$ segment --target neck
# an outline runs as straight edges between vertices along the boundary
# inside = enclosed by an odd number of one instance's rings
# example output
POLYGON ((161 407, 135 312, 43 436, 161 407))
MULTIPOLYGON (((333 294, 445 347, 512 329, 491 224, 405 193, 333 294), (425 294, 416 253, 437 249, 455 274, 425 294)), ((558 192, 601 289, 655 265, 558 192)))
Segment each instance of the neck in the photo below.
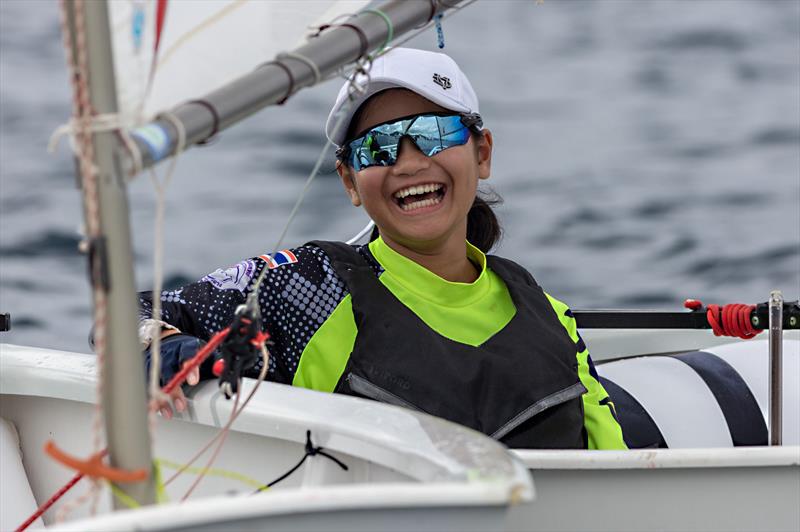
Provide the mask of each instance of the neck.
POLYGON ((389 237, 380 235, 384 242, 397 253, 415 262, 440 277, 450 282, 471 283, 478 279, 479 272, 467 257, 466 237, 458 239, 450 238, 441 243, 429 244, 422 246, 414 246, 396 241, 389 237))

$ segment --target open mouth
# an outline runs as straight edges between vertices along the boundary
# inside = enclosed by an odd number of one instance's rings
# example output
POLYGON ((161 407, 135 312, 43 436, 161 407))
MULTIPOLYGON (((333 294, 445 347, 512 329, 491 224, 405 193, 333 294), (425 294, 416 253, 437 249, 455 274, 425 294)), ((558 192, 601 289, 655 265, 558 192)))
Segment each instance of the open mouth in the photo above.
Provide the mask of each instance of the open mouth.
POLYGON ((446 192, 446 187, 438 183, 426 184, 408 187, 400 190, 394 194, 394 198, 400 208, 407 212, 418 209, 435 205, 441 202, 446 192))

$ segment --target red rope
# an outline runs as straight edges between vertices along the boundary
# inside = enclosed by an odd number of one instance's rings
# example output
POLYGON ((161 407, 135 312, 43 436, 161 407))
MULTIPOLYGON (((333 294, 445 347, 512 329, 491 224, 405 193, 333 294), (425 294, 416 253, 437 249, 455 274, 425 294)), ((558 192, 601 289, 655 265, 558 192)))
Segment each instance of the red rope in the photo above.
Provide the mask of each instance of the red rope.
MULTIPOLYGON (((84 477, 83 473, 78 473, 66 484, 56 492, 43 504, 37 509, 35 513, 31 516, 14 531, 16 532, 20 532, 26 529, 37 519, 41 516, 56 502, 72 488, 76 484, 84 477)), ((105 449, 102 454, 108 454, 105 449)))
MULTIPOLYGON (((761 332, 753 327, 750 317, 756 306, 737 303, 722 306, 716 305, 708 305, 706 312, 707 319, 716 337, 717 336, 728 336, 737 337, 743 339, 751 339, 761 332)), ((702 310, 703 306, 702 302, 698 300, 689 299, 684 302, 685 307, 695 311, 702 310)))
MULTIPOLYGON (((162 388, 162 392, 169 393, 183 382, 191 370, 197 367, 211 355, 229 332, 229 328, 225 328, 214 335, 196 354, 183 368, 180 372, 176 374, 170 382, 162 388)), ((36 512, 17 528, 15 532, 21 532, 29 527, 35 520, 41 516, 48 510, 62 497, 84 477, 84 473, 78 473, 36 510, 36 512)), ((108 451, 104 449, 101 454, 106 455, 108 451)))

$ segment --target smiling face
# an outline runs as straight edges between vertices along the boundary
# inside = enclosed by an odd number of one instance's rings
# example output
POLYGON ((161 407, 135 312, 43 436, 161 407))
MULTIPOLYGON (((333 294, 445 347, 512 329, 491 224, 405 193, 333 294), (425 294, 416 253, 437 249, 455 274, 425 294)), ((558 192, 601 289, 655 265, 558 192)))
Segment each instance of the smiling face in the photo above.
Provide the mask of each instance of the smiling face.
MULTIPOLYGON (((420 252, 437 249, 457 241, 463 246, 466 239, 467 215, 476 195, 478 180, 489 178, 492 147, 491 133, 485 129, 482 136, 473 134, 467 144, 446 149, 431 157, 424 155, 409 138, 402 138, 396 163, 391 166, 373 166, 357 172, 347 165, 339 165, 337 169, 353 204, 357 206, 362 205, 379 229, 383 239, 393 248, 401 247, 420 252)), ((416 114, 443 112, 448 111, 413 92, 403 89, 390 89, 374 95, 357 112, 350 130, 359 133, 381 123, 416 114)))

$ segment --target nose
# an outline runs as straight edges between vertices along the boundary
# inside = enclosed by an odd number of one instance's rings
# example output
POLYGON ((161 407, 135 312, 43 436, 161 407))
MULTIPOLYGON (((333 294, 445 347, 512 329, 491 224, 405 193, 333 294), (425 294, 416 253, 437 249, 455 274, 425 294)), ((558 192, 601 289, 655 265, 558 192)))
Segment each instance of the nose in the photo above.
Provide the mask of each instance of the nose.
POLYGON ((423 154, 413 141, 407 137, 402 137, 398 149, 398 154, 396 162, 392 167, 392 172, 396 175, 400 176, 405 175, 412 176, 421 171, 430 168, 430 158, 423 154))

